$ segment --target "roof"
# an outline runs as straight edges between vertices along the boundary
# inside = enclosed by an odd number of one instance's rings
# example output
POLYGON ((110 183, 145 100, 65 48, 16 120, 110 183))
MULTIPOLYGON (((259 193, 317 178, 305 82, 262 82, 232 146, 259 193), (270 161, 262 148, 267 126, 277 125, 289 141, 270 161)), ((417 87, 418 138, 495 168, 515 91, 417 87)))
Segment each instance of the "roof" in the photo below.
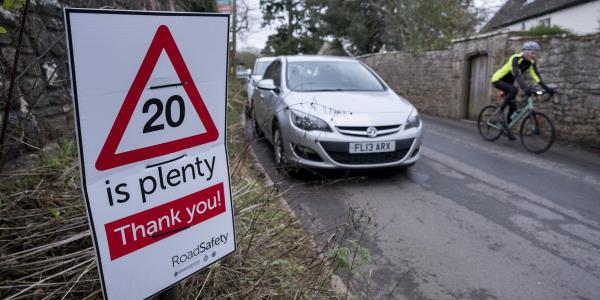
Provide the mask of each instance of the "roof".
POLYGON ((260 57, 256 59, 256 62, 268 62, 272 61, 276 59, 276 57, 260 57))
POLYGON ((483 28, 481 31, 484 32, 495 30, 504 27, 529 19, 547 14, 567 8, 589 2, 597 1, 599 0, 536 0, 532 1, 522 0, 508 0, 501 8, 483 28))

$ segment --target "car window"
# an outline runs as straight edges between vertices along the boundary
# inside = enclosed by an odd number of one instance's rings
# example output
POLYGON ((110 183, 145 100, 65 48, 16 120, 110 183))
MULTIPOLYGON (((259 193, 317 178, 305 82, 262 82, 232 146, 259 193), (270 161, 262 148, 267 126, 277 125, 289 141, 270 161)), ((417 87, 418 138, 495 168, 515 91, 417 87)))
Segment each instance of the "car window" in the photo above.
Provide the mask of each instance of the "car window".
POLYGON ((271 79, 274 81, 275 85, 279 87, 281 82, 281 61, 277 60, 271 63, 267 68, 263 77, 263 79, 271 79))
POLYGON ((288 63, 287 72, 287 83, 291 90, 299 91, 383 91, 384 87, 371 71, 358 62, 346 61, 306 61, 302 62, 292 62, 288 63))
POLYGON ((267 61, 263 60, 261 61, 257 61, 254 68, 253 75, 263 75, 266 69, 270 64, 273 61, 267 61))

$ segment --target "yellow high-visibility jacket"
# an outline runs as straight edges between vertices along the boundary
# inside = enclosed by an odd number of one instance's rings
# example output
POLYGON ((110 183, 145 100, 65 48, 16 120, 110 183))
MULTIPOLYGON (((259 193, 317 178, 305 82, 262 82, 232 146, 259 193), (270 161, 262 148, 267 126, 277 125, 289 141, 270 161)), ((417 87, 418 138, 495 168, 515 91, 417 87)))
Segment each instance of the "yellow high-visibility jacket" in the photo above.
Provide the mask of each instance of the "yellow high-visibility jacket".
POLYGON ((526 89, 526 85, 522 77, 522 73, 528 69, 535 82, 543 86, 545 86, 538 71, 536 62, 527 60, 523 57, 523 53, 518 53, 511 56, 508 60, 499 70, 494 73, 490 82, 494 83, 501 80, 512 84, 516 79, 522 89, 526 89))

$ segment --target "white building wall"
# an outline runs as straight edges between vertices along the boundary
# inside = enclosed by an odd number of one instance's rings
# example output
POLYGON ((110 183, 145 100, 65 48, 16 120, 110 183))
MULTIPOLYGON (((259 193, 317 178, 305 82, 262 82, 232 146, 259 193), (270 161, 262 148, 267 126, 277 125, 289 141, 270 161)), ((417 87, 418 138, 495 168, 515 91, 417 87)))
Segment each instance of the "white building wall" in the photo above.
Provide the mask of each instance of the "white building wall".
POLYGON ((580 35, 590 34, 600 32, 600 1, 595 1, 558 11, 511 25, 496 31, 516 31, 527 30, 535 26, 539 25, 541 21, 550 18, 550 25, 556 25, 570 30, 574 33, 580 35))

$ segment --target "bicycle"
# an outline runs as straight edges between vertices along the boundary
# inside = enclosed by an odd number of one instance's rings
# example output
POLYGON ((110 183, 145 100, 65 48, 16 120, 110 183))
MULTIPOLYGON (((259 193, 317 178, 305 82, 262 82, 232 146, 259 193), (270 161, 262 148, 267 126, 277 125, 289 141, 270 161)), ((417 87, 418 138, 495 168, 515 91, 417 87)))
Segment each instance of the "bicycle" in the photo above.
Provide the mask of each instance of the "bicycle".
POLYGON ((510 124, 506 125, 506 114, 496 105, 487 105, 481 111, 478 118, 478 129, 481 136, 486 140, 492 142, 498 139, 503 133, 509 135, 507 131, 514 127, 523 119, 520 126, 519 135, 521 143, 526 150, 538 154, 542 153, 548 150, 554 142, 556 136, 554 124, 548 116, 541 112, 534 110, 534 95, 539 96, 546 94, 550 96, 544 98, 543 102, 548 101, 553 95, 542 91, 537 91, 528 95, 527 100, 527 105, 516 111, 513 115, 510 124))

